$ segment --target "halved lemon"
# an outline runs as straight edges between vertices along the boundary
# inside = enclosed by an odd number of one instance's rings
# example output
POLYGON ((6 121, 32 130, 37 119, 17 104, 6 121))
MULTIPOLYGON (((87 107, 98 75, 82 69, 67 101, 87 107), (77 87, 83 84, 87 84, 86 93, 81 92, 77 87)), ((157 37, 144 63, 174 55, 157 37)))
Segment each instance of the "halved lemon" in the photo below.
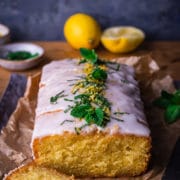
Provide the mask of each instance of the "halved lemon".
POLYGON ((101 37, 101 41, 105 48, 111 52, 116 53, 124 53, 129 52, 135 49, 142 43, 145 38, 145 33, 141 30, 135 27, 127 26, 119 26, 117 27, 113 27, 105 29, 101 37))

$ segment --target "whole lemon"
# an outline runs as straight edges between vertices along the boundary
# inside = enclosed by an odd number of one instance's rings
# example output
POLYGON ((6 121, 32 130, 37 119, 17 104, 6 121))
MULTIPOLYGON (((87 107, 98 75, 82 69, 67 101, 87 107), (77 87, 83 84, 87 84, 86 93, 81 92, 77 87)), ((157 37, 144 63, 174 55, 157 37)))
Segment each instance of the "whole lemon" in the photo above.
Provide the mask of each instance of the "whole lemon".
POLYGON ((90 49, 96 48, 99 44, 100 43, 101 31, 100 25, 98 23, 94 18, 86 14, 80 13, 76 13, 68 18, 65 23, 64 28, 64 35, 67 41, 70 45, 76 49, 78 49, 82 47, 90 49))

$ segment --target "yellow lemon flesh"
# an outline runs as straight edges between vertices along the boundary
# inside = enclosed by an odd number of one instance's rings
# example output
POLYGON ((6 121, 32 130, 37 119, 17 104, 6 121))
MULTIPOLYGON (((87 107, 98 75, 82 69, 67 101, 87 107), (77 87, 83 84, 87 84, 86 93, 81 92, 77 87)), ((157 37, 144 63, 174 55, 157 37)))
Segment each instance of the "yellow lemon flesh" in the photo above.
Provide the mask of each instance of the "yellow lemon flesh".
POLYGON ((101 37, 101 41, 105 48, 111 52, 116 53, 124 53, 129 52, 137 48, 143 41, 145 37, 145 35, 143 31, 137 28, 128 26, 121 26, 117 27, 114 27, 108 28, 103 32, 101 37))
POLYGON ((70 45, 76 49, 78 49, 82 47, 90 49, 96 48, 99 44, 100 43, 101 31, 100 26, 95 19, 90 16, 86 14, 81 13, 77 13, 69 17, 66 21, 64 27, 64 35, 67 41, 70 45))

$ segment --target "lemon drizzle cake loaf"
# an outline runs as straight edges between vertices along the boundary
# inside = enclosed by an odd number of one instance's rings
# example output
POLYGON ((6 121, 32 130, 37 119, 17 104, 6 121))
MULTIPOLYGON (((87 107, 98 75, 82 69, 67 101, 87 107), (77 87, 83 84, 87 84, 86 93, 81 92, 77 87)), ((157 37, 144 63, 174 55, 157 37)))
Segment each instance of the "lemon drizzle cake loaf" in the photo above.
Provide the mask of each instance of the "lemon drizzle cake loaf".
POLYGON ((146 169, 149 161, 150 155, 151 142, 150 133, 143 110, 143 105, 141 100, 137 81, 134 78, 134 69, 126 65, 100 61, 94 51, 88 51, 84 50, 85 58, 79 64, 77 60, 66 59, 66 60, 52 62, 43 68, 39 89, 38 100, 35 123, 32 140, 32 147, 35 160, 38 164, 56 169, 67 174, 74 175, 80 177, 104 177, 127 176, 134 176, 143 173, 146 169), (85 56, 89 53, 90 57, 85 56))

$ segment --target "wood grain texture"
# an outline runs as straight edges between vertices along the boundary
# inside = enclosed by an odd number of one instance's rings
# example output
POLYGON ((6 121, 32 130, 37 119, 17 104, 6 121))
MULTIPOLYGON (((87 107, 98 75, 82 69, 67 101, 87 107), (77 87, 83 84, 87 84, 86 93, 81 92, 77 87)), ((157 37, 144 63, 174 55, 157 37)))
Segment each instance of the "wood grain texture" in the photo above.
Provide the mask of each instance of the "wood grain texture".
MULTIPOLYGON (((153 41, 149 42, 145 42, 135 51, 131 53, 123 54, 114 54, 109 52, 102 47, 100 46, 97 50, 97 52, 101 58, 105 58, 109 59, 126 56, 130 56, 134 55, 136 56, 149 55, 153 57, 154 59, 158 64, 163 73, 168 74, 169 74, 176 80, 180 80, 180 41, 153 41)), ((63 41, 51 42, 41 41, 39 42, 35 41, 37 42, 32 42, 41 46, 45 49, 44 61, 42 62, 37 66, 31 69, 24 71, 19 72, 6 70, 0 67, 0 97, 1 97, 8 83, 9 78, 11 73, 15 73, 24 74, 28 76, 40 72, 44 64, 46 64, 52 60, 57 60, 67 58, 76 58, 80 57, 79 51, 78 50, 74 50, 70 45, 63 41)))

